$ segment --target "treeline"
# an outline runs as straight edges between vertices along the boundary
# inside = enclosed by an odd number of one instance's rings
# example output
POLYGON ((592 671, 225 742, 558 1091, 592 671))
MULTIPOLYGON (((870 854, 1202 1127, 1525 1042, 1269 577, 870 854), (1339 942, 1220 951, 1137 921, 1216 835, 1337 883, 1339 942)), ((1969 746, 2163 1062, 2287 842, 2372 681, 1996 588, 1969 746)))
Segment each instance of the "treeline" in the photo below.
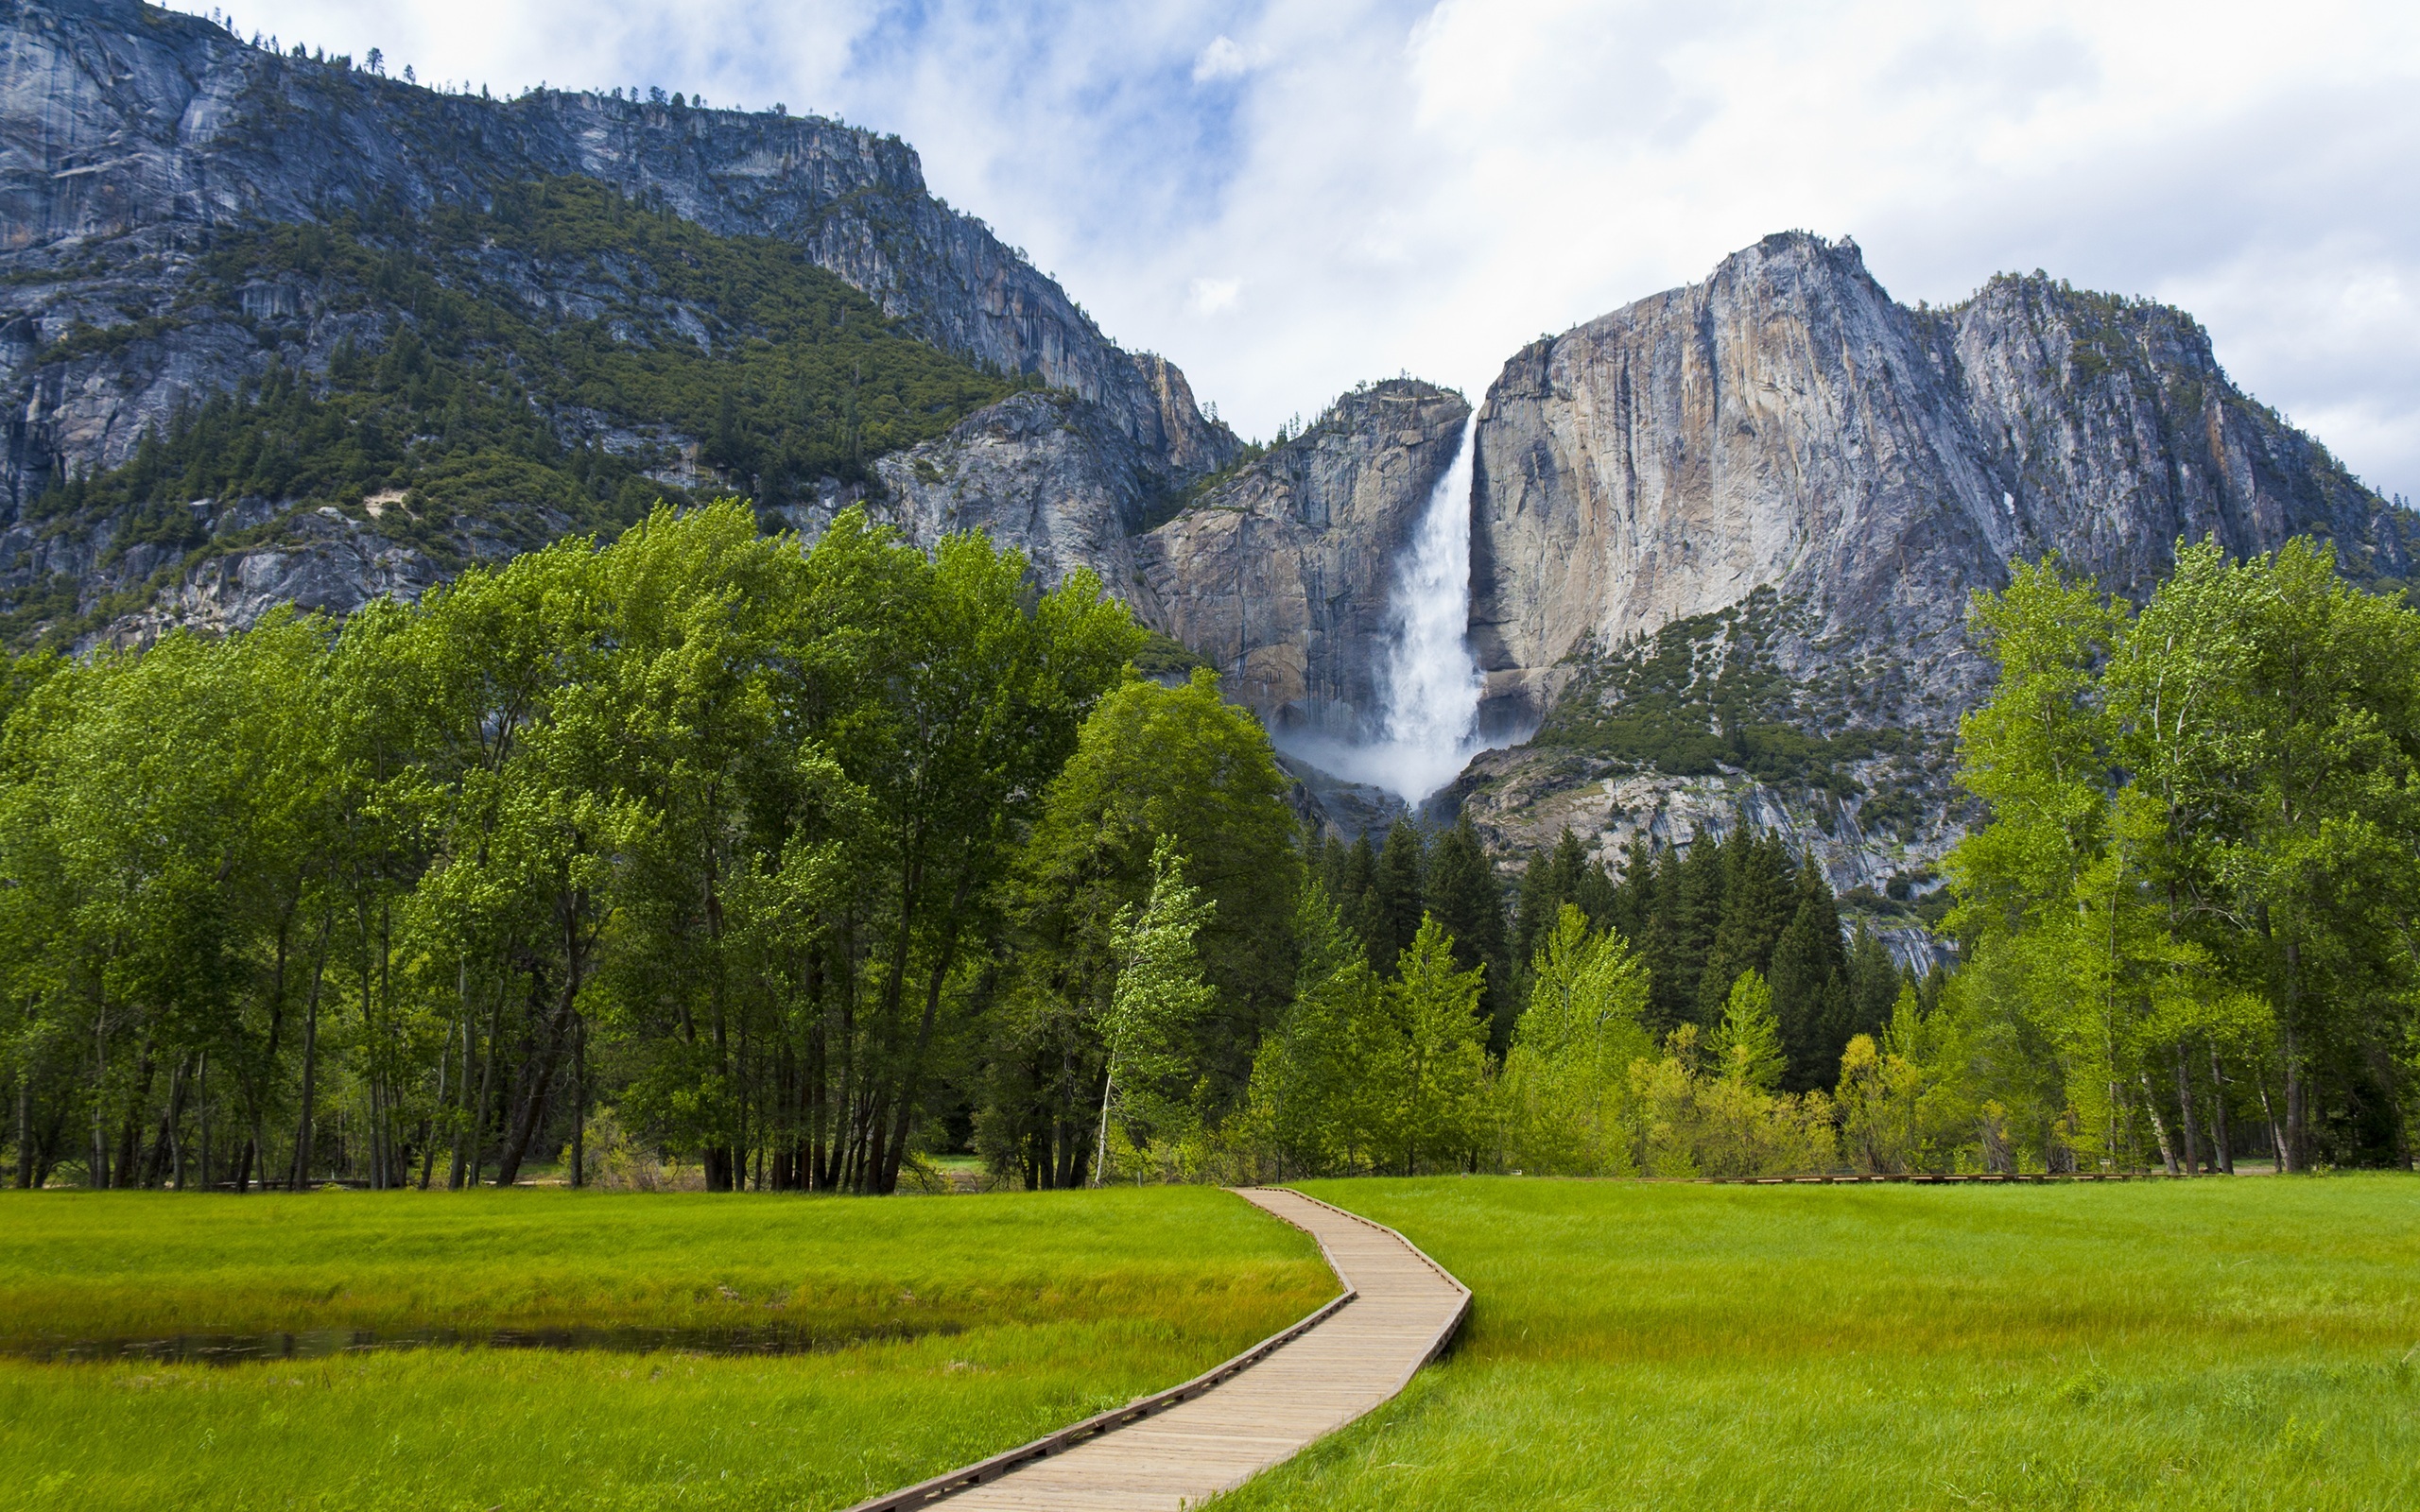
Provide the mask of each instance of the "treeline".
POLYGON ((1843 951, 1829 888, 1762 835, 1638 853, 1618 881, 1566 838, 1508 889, 1465 822, 1433 836, 1407 823, 1376 846, 1305 836, 1257 722, 1220 700, 1207 673, 1169 687, 1130 670, 1148 636, 1085 576, 1036 597, 1022 558, 968 535, 924 555, 850 512, 810 549, 735 503, 653 517, 604 547, 578 539, 465 575, 411 607, 380 600, 341 623, 283 614, 222 641, 173 633, 147 651, 12 662, 0 730, 0 1063, 12 1101, 9 1152, 21 1185, 302 1187, 337 1176, 378 1186, 507 1184, 561 1155, 571 1181, 681 1167, 704 1187, 889 1192, 926 1153, 971 1148, 1007 1177, 1043 1188, 1134 1175, 1490 1166, 1508 1157, 1504 1091, 1540 1054, 1534 1009, 1576 949, 1624 952, 1613 929, 1643 941, 1635 1034, 1720 1040, 1740 972, 1774 978, 1774 1077, 1825 1083, 1841 1040, 1899 979, 1871 939, 1843 951))
POLYGON ((2139 616, 2042 566, 1975 610, 2001 682, 1963 727, 1964 780, 1990 817, 1950 858, 1962 970, 1917 978, 1862 928, 1847 937, 1822 872, 1748 825, 1598 864, 1573 835, 1505 875, 1465 824, 1341 843, 1303 829, 1261 729, 1202 673, 1168 686, 1132 670, 1146 633, 1085 575, 1038 594, 1022 558, 969 535, 920 553, 851 511, 809 548, 731 502, 472 571, 414 607, 374 602, 341 624, 282 614, 224 641, 172 633, 147 651, 15 660, 0 691, 0 1079, 13 1103, 5 1152, 20 1185, 303 1187, 337 1176, 383 1187, 508 1183, 560 1155, 569 1180, 880 1193, 953 1150, 1022 1185, 1451 1170, 1671 1175, 2230 1166, 2255 1151, 2289 1167, 2408 1161, 2414 1033, 2412 803, 2420 615, 2345 587, 2310 548, 2238 565, 2197 548, 2139 616))

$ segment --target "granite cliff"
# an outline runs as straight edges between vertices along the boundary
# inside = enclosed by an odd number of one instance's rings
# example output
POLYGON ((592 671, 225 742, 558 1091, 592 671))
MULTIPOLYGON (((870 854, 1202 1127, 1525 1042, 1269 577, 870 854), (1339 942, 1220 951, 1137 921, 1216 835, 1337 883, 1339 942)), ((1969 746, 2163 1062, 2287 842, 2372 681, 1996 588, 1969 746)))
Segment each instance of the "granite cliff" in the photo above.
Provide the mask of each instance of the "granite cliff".
POLYGON ((1508 362, 1480 409, 1474 490, 1472 638, 1487 675, 1490 722, 1537 730, 1528 746, 1483 755, 1461 783, 1459 799, 1501 843, 1547 837, 1566 822, 1610 850, 1640 831, 1678 839, 1740 813, 1825 859, 1839 885, 1915 890, 1959 824, 1947 776, 1957 715, 1983 690, 1986 673, 1962 632, 1969 594, 2005 582, 2008 563, 2053 552, 2121 593, 2145 593, 2169 563, 2177 540, 2213 535, 2233 553, 2266 551, 2297 533, 2330 539, 2351 576, 2399 582, 2412 568, 2411 517, 2360 484, 2319 445, 2234 387, 2192 318, 2170 307, 2078 291, 2042 275, 1998 277, 1959 306, 1911 309, 1894 302, 1867 271, 1853 241, 1777 234, 1724 260, 1705 282, 1649 298, 1523 350, 1508 362))

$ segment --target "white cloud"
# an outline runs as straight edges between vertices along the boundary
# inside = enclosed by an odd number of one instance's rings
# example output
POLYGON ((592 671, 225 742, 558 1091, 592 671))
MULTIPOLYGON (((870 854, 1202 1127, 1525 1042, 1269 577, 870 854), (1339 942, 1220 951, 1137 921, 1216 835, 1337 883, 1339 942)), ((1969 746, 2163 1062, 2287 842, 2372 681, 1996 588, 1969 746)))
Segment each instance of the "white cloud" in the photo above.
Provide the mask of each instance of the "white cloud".
POLYGON ((1195 278, 1188 284, 1188 303, 1195 314, 1205 318, 1235 309, 1238 302, 1242 284, 1237 279, 1195 278))
POLYGON ((2317 433, 2375 486, 2420 495, 2420 8, 2379 0, 2312 0, 2289 8, 2230 0, 2046 0, 2022 8, 1903 0, 1067 0, 1051 8, 866 0, 782 7, 756 0, 633 0, 601 9, 549 0, 501 8, 454 0, 264 0, 242 24, 455 79, 702 88, 714 101, 833 111, 914 142, 936 190, 1030 250, 1123 342, 1167 352, 1243 431, 1262 434, 1362 378, 1404 369, 1480 390, 1519 343, 1705 273, 1720 256, 1777 229, 1856 233, 1875 272, 1901 299, 1958 300, 1997 269, 2042 267, 2083 285, 2175 301, 2202 318, 2236 379, 2317 433), (1204 291, 1232 282, 1238 296, 1212 311, 1204 291))
POLYGON ((1195 84, 1240 77, 1251 70, 1253 63, 1244 49, 1224 34, 1214 39, 1197 57, 1190 76, 1195 84))

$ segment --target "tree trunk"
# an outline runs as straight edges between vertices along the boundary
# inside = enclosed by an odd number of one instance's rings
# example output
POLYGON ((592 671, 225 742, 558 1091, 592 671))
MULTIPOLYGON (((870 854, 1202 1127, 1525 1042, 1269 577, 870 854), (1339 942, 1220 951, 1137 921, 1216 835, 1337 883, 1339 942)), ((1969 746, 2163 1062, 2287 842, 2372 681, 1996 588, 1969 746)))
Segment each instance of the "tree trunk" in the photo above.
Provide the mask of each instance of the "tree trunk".
POLYGON ((328 920, 324 919, 321 938, 315 956, 311 987, 307 1000, 299 1101, 300 1110, 288 1189, 299 1193, 307 1189, 313 1159, 315 1138, 316 1058, 317 1014, 321 991, 328 920))
POLYGON ((501 1021, 506 991, 504 982, 500 979, 491 1017, 491 1025, 481 1062, 477 1104, 470 1127, 470 1160, 466 1187, 476 1188, 483 1163, 486 1128, 492 1106, 492 1095, 496 1063, 500 1053, 501 1021))
POLYGON ((2181 1040, 2174 1048, 2176 1086, 2180 1103, 2183 1173, 2188 1177, 2198 1175, 2201 1161, 2200 1140, 2187 1060, 2184 1045, 2181 1040))
POLYGON ((2171 1177, 2179 1175, 2177 1155, 2170 1140, 2169 1129, 2158 1108, 2147 1077, 2138 1073, 2138 1080, 2146 1096, 2146 1111, 2152 1125, 2166 1172, 2171 1177))
POLYGON ((946 916, 945 936, 930 975, 918 1033, 900 1088, 896 1114, 878 1190, 885 1194, 894 1192, 914 1113, 921 1101, 923 1074, 936 1022, 939 1002, 963 932, 962 918, 974 881, 972 858, 961 859, 960 877, 946 916))
POLYGON ((2268 1124, 2272 1146, 2273 1170, 2281 1174, 2291 1170, 2288 1152, 2273 1107, 2271 1102, 2264 1074, 2258 1085, 2259 1095, 2268 1124))
POLYGON ((499 1187, 511 1185, 540 1125, 564 1045, 578 1020, 576 998, 584 978, 587 951, 579 927, 585 905, 585 893, 576 891, 563 900, 563 941, 565 949, 565 974, 555 1009, 544 1029, 528 1069, 522 1108, 500 1158, 496 1183, 499 1187))
POLYGON ((2308 1164, 2308 1091, 2299 1030, 2300 966, 2298 941, 2290 936, 2284 948, 2287 965, 2285 1010, 2283 1014, 2286 1112, 2285 1143, 2278 1164, 2279 1171, 2306 1171, 2308 1164))
POLYGON ((2225 1086, 2215 1043, 2205 1040, 2213 1080, 2212 1117, 2213 1160, 2216 1169, 2223 1174, 2234 1175, 2225 1086))
POLYGON ((17 1080, 16 1113, 16 1139, 18 1159, 14 1183, 20 1190, 31 1190, 35 1184, 33 1179, 35 1157, 32 1140, 31 1107, 30 1093, 32 1077, 30 1066, 23 1069, 17 1080))
POLYGON ((571 1187, 576 1191, 584 1187, 584 1131, 588 1102, 588 1086, 585 1057, 586 1031, 584 1021, 576 1031, 574 1053, 574 1074, 575 1082, 574 1115, 569 1178, 571 1187))

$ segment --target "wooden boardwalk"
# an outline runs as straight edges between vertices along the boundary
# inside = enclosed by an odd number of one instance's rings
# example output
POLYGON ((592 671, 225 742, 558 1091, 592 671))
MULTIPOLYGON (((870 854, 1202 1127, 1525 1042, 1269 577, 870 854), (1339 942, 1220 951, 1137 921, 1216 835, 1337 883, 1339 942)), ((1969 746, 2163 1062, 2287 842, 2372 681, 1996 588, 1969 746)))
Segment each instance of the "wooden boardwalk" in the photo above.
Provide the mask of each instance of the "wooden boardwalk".
POLYGON ((1450 1339, 1470 1306, 1469 1290, 1391 1229, 1287 1189, 1247 1189, 1236 1194, 1314 1234, 1347 1292, 1309 1318, 1201 1378, 947 1476, 858 1504, 852 1512, 885 1512, 947 1501, 947 1511, 1068 1509, 1072 1512, 1178 1512, 1238 1484, 1392 1399, 1450 1339))

